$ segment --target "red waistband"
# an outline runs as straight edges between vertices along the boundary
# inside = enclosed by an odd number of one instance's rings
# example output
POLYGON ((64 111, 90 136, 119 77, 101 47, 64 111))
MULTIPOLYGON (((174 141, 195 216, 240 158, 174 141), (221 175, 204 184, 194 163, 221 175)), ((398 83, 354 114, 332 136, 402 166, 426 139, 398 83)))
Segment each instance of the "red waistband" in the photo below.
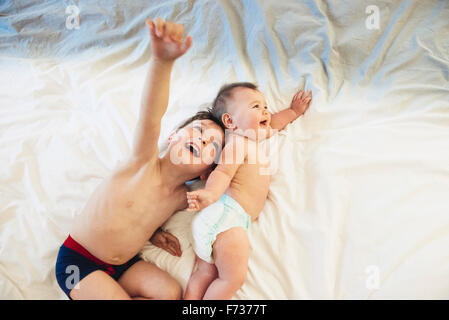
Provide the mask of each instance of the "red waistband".
POLYGON ((77 242, 69 235, 67 239, 65 240, 64 245, 69 248, 77 252, 85 257, 90 260, 96 263, 96 264, 110 266, 110 264, 106 263, 103 261, 97 258, 93 255, 81 245, 77 242))

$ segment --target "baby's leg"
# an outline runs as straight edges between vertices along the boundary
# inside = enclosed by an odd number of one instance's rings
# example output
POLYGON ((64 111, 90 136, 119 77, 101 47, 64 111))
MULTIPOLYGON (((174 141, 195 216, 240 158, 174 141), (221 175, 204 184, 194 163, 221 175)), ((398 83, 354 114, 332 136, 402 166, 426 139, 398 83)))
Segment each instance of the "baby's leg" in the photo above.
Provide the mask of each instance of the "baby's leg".
POLYGON ((230 299, 244 283, 246 279, 248 265, 249 247, 249 242, 247 233, 242 227, 235 227, 219 234, 213 245, 213 255, 218 272, 218 278, 211 283, 204 296, 204 299, 230 299))
POLYGON ((203 260, 197 256, 196 258, 197 264, 197 268, 192 274, 188 282, 184 298, 186 300, 199 300, 203 299, 204 294, 209 286, 213 280, 217 278, 218 274, 217 269, 214 264, 211 264, 203 260))

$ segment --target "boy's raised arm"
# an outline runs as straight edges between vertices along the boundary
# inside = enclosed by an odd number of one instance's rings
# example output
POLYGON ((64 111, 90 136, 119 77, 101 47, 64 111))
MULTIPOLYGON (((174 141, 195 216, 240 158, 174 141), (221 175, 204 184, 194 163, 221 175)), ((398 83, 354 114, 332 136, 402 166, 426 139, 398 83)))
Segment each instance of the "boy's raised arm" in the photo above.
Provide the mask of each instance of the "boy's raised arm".
POLYGON ((183 26, 179 24, 175 24, 171 22, 165 22, 158 17, 155 24, 150 18, 146 22, 151 38, 153 53, 148 72, 143 89, 139 118, 134 140, 133 153, 134 158, 146 160, 158 155, 158 142, 160 131, 161 120, 167 108, 168 103, 171 72, 174 61, 185 53, 191 47, 192 39, 190 36, 183 40, 183 26))

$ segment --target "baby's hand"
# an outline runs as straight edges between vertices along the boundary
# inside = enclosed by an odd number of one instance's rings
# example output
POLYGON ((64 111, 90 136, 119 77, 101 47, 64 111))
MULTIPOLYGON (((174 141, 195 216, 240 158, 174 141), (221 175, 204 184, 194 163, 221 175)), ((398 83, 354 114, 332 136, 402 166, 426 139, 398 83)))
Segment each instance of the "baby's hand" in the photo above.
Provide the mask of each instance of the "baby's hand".
POLYGON ((299 90, 295 95, 292 100, 290 107, 293 111, 294 110, 298 117, 302 115, 308 109, 310 102, 312 98, 312 94, 311 91, 307 91, 307 93, 302 90, 299 90))
POLYGON ((192 38, 190 35, 183 41, 183 34, 184 32, 183 25, 174 23, 169 21, 165 22, 160 18, 156 18, 156 24, 150 19, 146 19, 146 24, 149 30, 151 38, 153 51, 155 57, 160 59, 169 61, 174 60, 183 55, 190 47, 192 43, 192 38))
POLYGON ((187 211, 198 211, 203 209, 215 202, 215 199, 213 195, 210 191, 203 189, 194 191, 191 192, 187 192, 187 196, 188 206, 187 211))

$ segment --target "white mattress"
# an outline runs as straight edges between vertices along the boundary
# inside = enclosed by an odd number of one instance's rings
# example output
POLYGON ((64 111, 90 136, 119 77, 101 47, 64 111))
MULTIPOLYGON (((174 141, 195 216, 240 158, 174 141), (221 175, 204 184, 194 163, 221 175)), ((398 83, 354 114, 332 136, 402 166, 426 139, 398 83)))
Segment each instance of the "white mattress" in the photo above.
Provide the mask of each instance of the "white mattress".
MULTIPOLYGON (((58 248, 69 232, 71 223, 101 180, 129 154, 136 125, 141 91, 151 50, 144 20, 148 17, 160 17, 182 23, 194 40, 192 49, 176 63, 173 73, 169 106, 163 121, 160 143, 161 147, 173 128, 213 99, 220 86, 233 81, 253 81, 266 96, 272 112, 286 108, 298 87, 313 90, 313 102, 305 115, 270 140, 272 159, 278 165, 264 210, 249 232, 251 246, 248 279, 234 299, 449 299, 449 1, 369 1, 379 9, 379 29, 367 29, 366 1, 257 1, 101 1, 75 1, 80 11, 80 29, 66 28, 66 7, 73 2, 5 1, 0 7, 0 299, 66 299, 56 282, 54 268, 58 248)), ((194 256, 188 238, 191 213, 179 212, 163 226, 180 238, 184 254, 179 259, 148 244, 143 250, 143 256, 169 272, 185 286, 193 267, 194 256)))

